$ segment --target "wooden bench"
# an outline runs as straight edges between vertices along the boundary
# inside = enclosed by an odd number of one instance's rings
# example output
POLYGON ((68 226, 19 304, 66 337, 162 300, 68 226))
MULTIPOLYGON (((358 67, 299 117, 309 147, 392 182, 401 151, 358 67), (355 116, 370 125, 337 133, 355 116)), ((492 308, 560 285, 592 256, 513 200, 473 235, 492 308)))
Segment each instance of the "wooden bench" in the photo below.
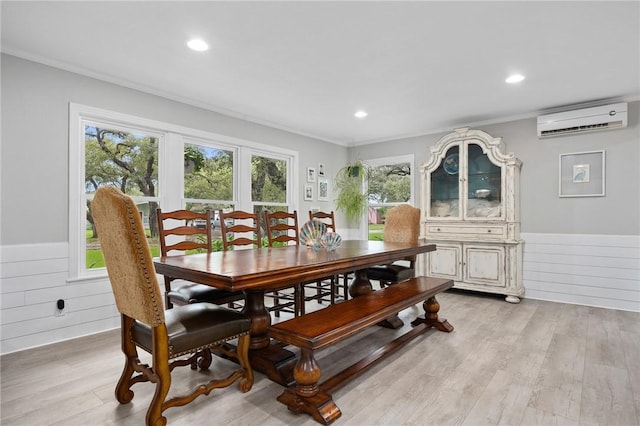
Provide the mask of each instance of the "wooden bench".
POLYGON ((425 277, 418 277, 349 300, 306 315, 294 318, 271 326, 269 333, 272 338, 300 348, 301 353, 293 371, 295 385, 288 387, 277 399, 288 406, 289 410, 298 413, 308 413, 317 421, 324 424, 330 424, 342 414, 330 394, 413 339, 433 327, 448 333, 454 329, 446 320, 438 318, 439 305, 434 296, 452 287, 454 283, 450 280, 425 277), (419 317, 411 323, 414 328, 370 354, 360 361, 320 384, 321 371, 313 352, 351 336, 394 315, 402 310, 423 302, 425 317, 419 317))

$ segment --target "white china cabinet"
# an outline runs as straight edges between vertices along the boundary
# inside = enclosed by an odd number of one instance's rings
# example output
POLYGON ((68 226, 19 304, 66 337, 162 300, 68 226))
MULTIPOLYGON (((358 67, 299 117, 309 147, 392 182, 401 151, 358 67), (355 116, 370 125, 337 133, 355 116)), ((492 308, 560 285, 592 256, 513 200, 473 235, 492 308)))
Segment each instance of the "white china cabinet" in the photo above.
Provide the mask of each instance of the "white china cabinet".
POLYGON ((524 291, 522 283, 522 242, 520 238, 520 218, 519 195, 521 161, 511 153, 506 153, 501 138, 494 138, 483 131, 460 128, 442 138, 430 151, 430 158, 421 168, 421 183, 422 237, 437 244, 437 250, 428 254, 423 260, 421 267, 424 275, 453 279, 456 288, 501 294, 505 294, 507 302, 518 303, 524 291))

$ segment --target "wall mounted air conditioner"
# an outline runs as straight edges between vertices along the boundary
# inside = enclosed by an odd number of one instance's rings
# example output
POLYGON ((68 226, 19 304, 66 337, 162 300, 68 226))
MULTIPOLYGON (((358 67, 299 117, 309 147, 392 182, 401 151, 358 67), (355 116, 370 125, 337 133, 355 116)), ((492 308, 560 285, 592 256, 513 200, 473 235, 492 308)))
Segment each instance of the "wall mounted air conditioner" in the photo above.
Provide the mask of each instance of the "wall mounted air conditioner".
POLYGON ((539 138, 546 138, 564 135, 622 128, 627 127, 627 103, 612 104, 550 114, 539 116, 537 120, 537 133, 539 138))

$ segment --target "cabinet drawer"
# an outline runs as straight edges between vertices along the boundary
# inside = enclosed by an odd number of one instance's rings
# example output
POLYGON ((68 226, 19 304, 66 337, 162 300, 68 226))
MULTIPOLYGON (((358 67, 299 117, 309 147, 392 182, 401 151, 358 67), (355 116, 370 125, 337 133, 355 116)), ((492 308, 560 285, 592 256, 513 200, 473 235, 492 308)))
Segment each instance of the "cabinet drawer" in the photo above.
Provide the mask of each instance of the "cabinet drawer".
POLYGON ((444 224, 442 225, 427 225, 427 233, 433 235, 445 234, 449 236, 462 236, 466 235, 473 236, 478 236, 480 235, 499 238, 504 238, 506 234, 506 227, 498 225, 494 226, 489 225, 475 226, 453 225, 448 225, 444 224))

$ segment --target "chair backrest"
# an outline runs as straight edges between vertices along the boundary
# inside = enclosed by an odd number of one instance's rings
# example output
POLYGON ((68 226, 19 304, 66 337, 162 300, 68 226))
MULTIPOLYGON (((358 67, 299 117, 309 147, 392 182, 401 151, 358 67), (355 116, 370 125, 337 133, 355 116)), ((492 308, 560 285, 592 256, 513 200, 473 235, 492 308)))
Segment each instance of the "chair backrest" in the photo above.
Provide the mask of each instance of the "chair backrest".
POLYGON ((224 251, 230 250, 234 246, 255 245, 258 249, 261 245, 261 240, 259 218, 258 214, 237 210, 226 213, 219 209, 219 217, 224 251), (253 233, 253 238, 242 236, 238 237, 234 234, 243 234, 241 233, 253 233), (233 239, 229 239, 229 234, 233 234, 233 239), (231 222, 232 219, 234 224, 228 224, 227 221, 231 222), (237 223, 238 219, 242 222, 237 223))
POLYGON ((164 307, 152 259, 140 214, 133 200, 115 187, 106 186, 98 188, 90 205, 115 299, 117 308, 120 313, 154 327, 164 323, 164 307))
POLYGON ((309 220, 317 219, 322 221, 326 226, 328 232, 337 232, 336 229, 334 212, 332 211, 329 213, 317 211, 309 211, 309 220))
POLYGON ((181 251, 201 249, 212 252, 212 235, 211 212, 208 210, 202 213, 186 210, 178 210, 167 212, 163 212, 159 207, 156 212, 159 232, 160 250, 162 256, 168 255, 170 251, 181 251), (175 242, 171 242, 171 236, 175 236, 184 237, 175 242))
POLYGON ((290 213, 285 211, 279 211, 271 213, 265 210, 265 224, 267 232, 268 242, 269 246, 273 246, 275 242, 287 243, 294 242, 295 246, 299 244, 299 233, 297 211, 294 211, 290 213))
POLYGON ((401 204, 388 210, 386 216, 383 237, 384 242, 417 242, 419 238, 420 228, 420 209, 411 206, 407 204, 401 204))

